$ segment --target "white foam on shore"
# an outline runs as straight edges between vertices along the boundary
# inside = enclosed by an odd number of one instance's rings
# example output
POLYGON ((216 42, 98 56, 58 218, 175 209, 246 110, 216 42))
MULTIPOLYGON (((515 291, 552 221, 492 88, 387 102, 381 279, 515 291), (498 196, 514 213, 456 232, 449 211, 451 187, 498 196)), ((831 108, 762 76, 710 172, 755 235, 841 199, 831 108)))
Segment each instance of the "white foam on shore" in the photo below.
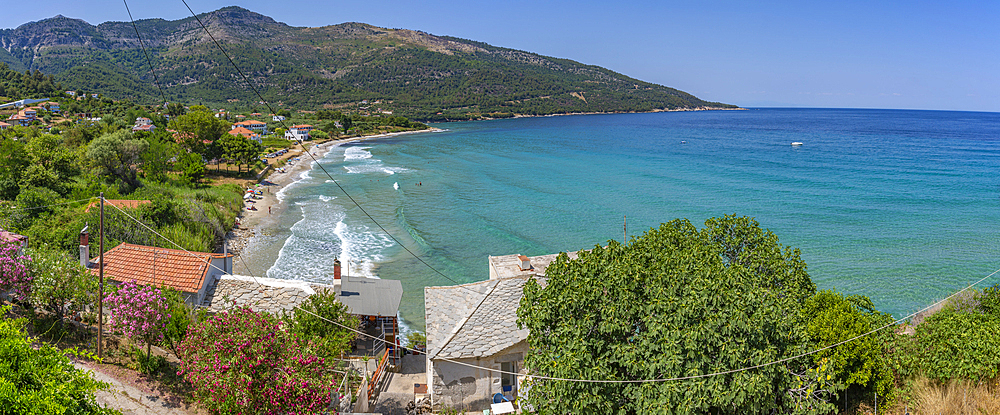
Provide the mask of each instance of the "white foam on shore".
POLYGON ((394 189, 398 191, 399 189, 399 187, 398 182, 394 182, 393 187, 394 189))
POLYGON ((343 168, 350 174, 383 173, 389 175, 393 175, 400 172, 409 171, 406 168, 386 166, 382 160, 373 157, 372 153, 367 150, 372 147, 350 147, 345 150, 343 168))
POLYGON ((326 202, 333 200, 337 198, 336 196, 331 196, 319 195, 318 197, 321 201, 326 202))
POLYGON ((385 260, 384 251, 396 244, 387 236, 374 231, 362 224, 351 224, 340 206, 328 203, 333 197, 325 199, 321 196, 295 202, 302 211, 302 217, 290 229, 292 234, 284 242, 273 265, 267 270, 267 276, 272 278, 304 280, 321 283, 332 283, 333 267, 334 260, 339 259, 344 267, 344 275, 359 276, 377 278, 375 269, 378 263, 385 260))
POLYGON ((343 267, 345 267, 344 275, 361 276, 369 278, 379 278, 372 272, 376 263, 384 260, 384 256, 378 253, 394 244, 388 237, 376 234, 363 225, 363 230, 355 230, 351 232, 347 224, 340 219, 334 229, 334 233, 340 240, 340 253, 339 258, 343 267))
POLYGON ((311 168, 302 172, 299 176, 299 178, 278 190, 275 195, 279 203, 283 202, 286 196, 286 191, 291 188, 296 186, 301 182, 311 177, 310 174, 311 168))
POLYGON ((374 156, 367 150, 372 147, 349 147, 345 150, 344 157, 344 161, 350 161, 359 160, 370 159, 374 156))

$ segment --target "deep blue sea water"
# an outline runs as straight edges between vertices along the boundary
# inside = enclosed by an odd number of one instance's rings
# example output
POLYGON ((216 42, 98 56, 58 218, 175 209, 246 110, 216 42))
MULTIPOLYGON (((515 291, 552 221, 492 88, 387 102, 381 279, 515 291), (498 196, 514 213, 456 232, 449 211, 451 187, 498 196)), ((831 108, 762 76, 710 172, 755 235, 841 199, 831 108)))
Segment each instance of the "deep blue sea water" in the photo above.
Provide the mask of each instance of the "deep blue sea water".
POLYGON ((423 327, 423 287, 488 279, 487 256, 513 254, 537 255, 590 248, 611 239, 622 240, 623 216, 627 215, 630 236, 675 218, 687 218, 700 227, 707 218, 731 213, 752 216, 778 236, 781 243, 800 249, 818 288, 870 296, 878 308, 899 316, 913 312, 1000 268, 1000 114, 931 111, 817 109, 758 109, 734 111, 565 116, 438 124, 445 132, 408 135, 349 144, 330 151, 321 163, 367 211, 406 246, 451 279, 446 279, 416 261, 383 233, 317 168, 282 192, 284 229, 271 237, 282 247, 268 277, 329 281, 334 257, 351 264, 350 273, 402 280, 405 293, 400 314, 410 326, 423 327))

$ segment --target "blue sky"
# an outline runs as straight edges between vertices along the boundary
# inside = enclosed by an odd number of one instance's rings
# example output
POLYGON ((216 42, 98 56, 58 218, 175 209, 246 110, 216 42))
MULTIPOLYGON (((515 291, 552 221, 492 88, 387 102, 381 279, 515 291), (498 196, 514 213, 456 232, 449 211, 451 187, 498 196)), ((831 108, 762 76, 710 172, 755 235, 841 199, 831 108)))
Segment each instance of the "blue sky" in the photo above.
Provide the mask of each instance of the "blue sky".
MULTIPOLYGON (((414 29, 440 35, 448 35, 598 65, 643 80, 681 89, 705 99, 748 107, 769 106, 963 110, 1000 112, 1000 1, 790 1, 759 4, 743 1, 533 1, 475 2, 450 0, 317 2, 300 0, 262 1, 187 0, 198 13, 236 4, 294 26, 320 26, 355 21, 383 27, 414 29)), ((128 20, 123 2, 107 0, 79 1, 51 0, 43 3, 21 2, 5 5, 0 20, 0 27, 7 28, 60 14, 94 23, 128 20)), ((136 19, 158 17, 173 20, 189 16, 181 0, 133 1, 129 4, 136 19)))

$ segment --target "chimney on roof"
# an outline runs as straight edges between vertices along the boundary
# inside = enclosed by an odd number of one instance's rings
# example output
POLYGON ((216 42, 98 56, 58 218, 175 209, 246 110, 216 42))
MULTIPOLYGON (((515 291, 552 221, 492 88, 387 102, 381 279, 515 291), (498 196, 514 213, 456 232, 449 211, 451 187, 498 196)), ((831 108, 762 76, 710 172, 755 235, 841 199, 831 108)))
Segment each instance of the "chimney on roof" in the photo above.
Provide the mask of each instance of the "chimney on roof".
POLYGON ((341 263, 339 259, 335 259, 334 264, 334 279, 336 280, 340 280, 341 278, 341 263))
POLYGON ((79 235, 80 239, 80 244, 79 248, 80 254, 80 261, 81 265, 85 268, 89 267, 90 260, 89 253, 89 232, 88 234, 89 225, 86 225, 81 231, 79 235))
POLYGON ((532 269, 529 258, 527 256, 523 255, 518 255, 518 257, 519 267, 521 271, 527 271, 532 269))

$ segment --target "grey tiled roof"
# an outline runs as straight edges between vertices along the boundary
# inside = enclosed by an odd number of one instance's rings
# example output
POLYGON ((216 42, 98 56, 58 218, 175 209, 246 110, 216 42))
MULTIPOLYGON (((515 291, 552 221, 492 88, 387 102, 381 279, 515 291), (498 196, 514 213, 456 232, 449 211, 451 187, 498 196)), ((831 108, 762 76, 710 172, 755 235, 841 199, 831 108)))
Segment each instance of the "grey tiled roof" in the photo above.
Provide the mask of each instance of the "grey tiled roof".
POLYGON ((460 358, 491 356, 527 338, 528 330, 518 330, 516 322, 516 312, 522 296, 524 283, 533 275, 523 275, 513 277, 489 280, 456 286, 442 287, 425 287, 425 310, 428 353, 429 357, 460 358))
MULTIPOLYGON (((547 268, 551 263, 555 261, 560 254, 552 254, 529 257, 531 269, 521 270, 517 253, 512 255, 494 256, 489 256, 488 259, 490 268, 491 278, 504 278, 513 276, 536 275, 544 275, 547 268)), ((579 251, 574 252, 566 252, 570 260, 577 259, 579 251)))

